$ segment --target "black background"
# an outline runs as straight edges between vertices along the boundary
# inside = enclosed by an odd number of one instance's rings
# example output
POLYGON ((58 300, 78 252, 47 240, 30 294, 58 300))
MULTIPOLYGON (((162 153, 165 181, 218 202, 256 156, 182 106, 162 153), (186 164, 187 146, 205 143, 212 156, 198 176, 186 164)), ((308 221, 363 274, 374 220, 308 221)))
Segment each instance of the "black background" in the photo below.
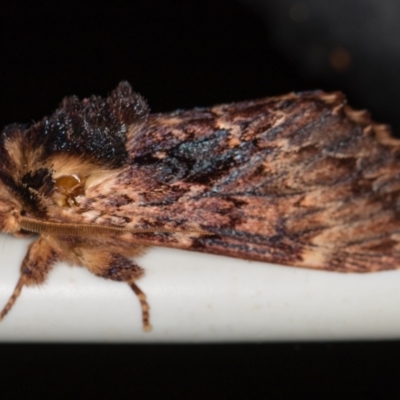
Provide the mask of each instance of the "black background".
POLYGON ((284 344, 210 345, 157 345, 92 346, 0 345, 1 363, 1 390, 5 398, 33 398, 34 394, 44 398, 99 399, 150 399, 302 399, 398 399, 398 391, 400 347, 397 342, 384 343, 284 344))
POLYGON ((400 62, 400 5, 396 0, 329 0, 321 2, 317 0, 225 0, 206 1, 186 0, 179 1, 144 0, 140 1, 114 1, 110 4, 90 1, 74 2, 37 2, 23 6, 15 2, 2 2, 0 9, 0 124, 35 121, 52 112, 64 96, 74 94, 83 97, 93 94, 106 95, 123 79, 130 81, 134 88, 148 99, 151 109, 155 112, 263 97, 292 91, 320 89, 344 91, 355 108, 368 108, 379 122, 389 123, 400 130, 400 89, 400 76, 398 69, 400 62), (350 60, 343 68, 334 67, 332 56, 337 49, 345 51, 350 60), (300 3, 307 7, 307 20, 301 21, 302 13, 295 13, 300 3))
MULTIPOLYGON (((380 60, 362 49, 369 48, 363 41, 363 15, 356 14, 359 27, 357 43, 350 31, 339 38, 314 14, 304 23, 288 18, 294 1, 266 1, 263 9, 258 1, 176 1, 148 0, 105 4, 90 2, 38 2, 23 6, 15 2, 0 5, 0 124, 36 121, 53 111, 63 96, 73 93, 82 97, 93 94, 106 95, 122 78, 130 81, 134 88, 147 98, 151 109, 155 112, 261 97, 293 91, 320 88, 327 90, 342 90, 348 93, 351 104, 359 108, 368 107, 378 120, 400 126, 397 110, 398 105, 396 55, 380 60), (346 68, 336 69, 329 62, 330 53, 337 47, 345 48, 352 58, 346 68), (313 62, 305 63, 315 42, 320 50, 313 62)), ((0 392, 8 398, 19 395, 67 395, 72 398, 148 397, 183 398, 297 398, 301 396, 332 398, 396 398, 400 347, 399 342, 357 343, 211 345, 181 346, 16 345, 0 345, 0 392)), ((340 9, 341 1, 331 1, 339 7, 338 16, 355 15, 350 5, 360 6, 360 2, 348 1, 346 7, 340 9)), ((378 28, 375 39, 384 43, 386 36, 380 37, 378 28)))

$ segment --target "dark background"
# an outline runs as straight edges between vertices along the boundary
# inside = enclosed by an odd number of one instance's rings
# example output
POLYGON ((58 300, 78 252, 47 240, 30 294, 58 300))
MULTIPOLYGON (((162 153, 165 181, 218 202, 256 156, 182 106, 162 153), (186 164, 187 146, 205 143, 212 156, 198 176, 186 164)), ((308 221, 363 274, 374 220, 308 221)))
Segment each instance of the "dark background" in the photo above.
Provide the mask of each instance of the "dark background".
MULTIPOLYGON (((400 132, 400 117, 397 110, 400 101, 399 80, 400 7, 394 0, 278 1, 247 0, 237 1, 177 1, 147 0, 104 4, 89 1, 36 3, 21 5, 14 1, 0 5, 0 124, 36 121, 54 111, 63 96, 73 93, 82 97, 93 94, 106 95, 122 78, 130 81, 134 88, 147 98, 154 112, 248 99, 308 89, 341 90, 347 93, 351 104, 357 108, 368 108, 377 120, 391 124, 400 132)), ((64 393, 72 398, 148 397, 181 398, 278 398, 306 396, 325 398, 396 398, 400 348, 399 342, 363 343, 284 344, 173 346, 88 346, 0 345, 1 391, 6 395, 52 394, 54 398, 64 393)))
POLYGON ((65 95, 75 94, 82 97, 94 94, 105 95, 123 79, 130 81, 134 88, 148 99, 151 109, 155 112, 243 100, 301 90, 319 89, 344 91, 355 108, 369 108, 377 121, 391 124, 400 132, 400 114, 397 107, 400 102, 400 23, 400 3, 395 0, 260 0, 170 1, 166 0, 114 1, 110 4, 88 1, 77 2, 38 2, 23 6, 11 1, 0 6, 0 125, 37 120, 52 112, 65 95))

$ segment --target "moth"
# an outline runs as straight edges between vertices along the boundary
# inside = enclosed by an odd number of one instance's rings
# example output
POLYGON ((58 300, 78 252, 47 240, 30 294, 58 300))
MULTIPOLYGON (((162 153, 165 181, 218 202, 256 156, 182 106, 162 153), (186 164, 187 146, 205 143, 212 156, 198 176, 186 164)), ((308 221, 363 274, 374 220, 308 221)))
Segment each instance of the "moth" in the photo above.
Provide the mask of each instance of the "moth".
POLYGON ((165 246, 293 266, 344 272, 367 272, 394 269, 400 267, 400 141, 392 137, 389 127, 374 123, 367 112, 354 110, 348 106, 344 94, 314 91, 162 114, 150 114, 146 101, 124 81, 106 98, 93 96, 81 101, 76 97, 67 97, 52 115, 30 126, 14 124, 3 129, 0 138, 0 230, 18 237, 38 233, 38 238, 30 247, 22 263, 19 280, 0 317, 4 317, 14 304, 23 287, 42 283, 58 260, 82 266, 96 275, 128 284, 140 300, 144 330, 150 329, 149 305, 137 282, 144 272, 132 258, 140 255, 149 246, 165 246))

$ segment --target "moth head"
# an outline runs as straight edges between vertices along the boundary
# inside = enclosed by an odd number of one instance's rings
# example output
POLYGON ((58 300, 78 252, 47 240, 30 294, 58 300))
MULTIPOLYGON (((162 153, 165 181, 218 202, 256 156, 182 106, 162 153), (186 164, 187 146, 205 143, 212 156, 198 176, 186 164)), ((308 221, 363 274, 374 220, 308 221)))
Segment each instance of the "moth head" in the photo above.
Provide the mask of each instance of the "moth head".
POLYGON ((12 194, 4 183, 0 181, 0 231, 7 233, 17 233, 20 229, 18 221, 18 217, 21 208, 19 203, 16 198, 14 198, 12 194))
POLYGON ((27 126, 14 124, 4 128, 0 134, 0 230, 7 233, 16 233, 20 231, 18 220, 20 216, 27 212, 32 212, 39 216, 38 213, 43 212, 44 208, 43 199, 51 192, 53 184, 51 176, 51 170, 45 166, 43 162, 39 163, 37 162, 39 150, 32 145, 32 137, 31 132, 27 126))

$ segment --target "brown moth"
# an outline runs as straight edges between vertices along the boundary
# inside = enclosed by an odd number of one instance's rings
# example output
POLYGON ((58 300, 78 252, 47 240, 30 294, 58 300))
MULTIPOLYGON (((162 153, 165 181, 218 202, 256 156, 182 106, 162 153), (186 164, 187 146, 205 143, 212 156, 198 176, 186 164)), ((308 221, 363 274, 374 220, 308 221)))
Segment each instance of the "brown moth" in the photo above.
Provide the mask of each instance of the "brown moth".
POLYGON ((400 141, 392 138, 388 127, 373 123, 367 112, 352 110, 341 93, 308 92, 165 114, 149 114, 146 102, 123 81, 107 98, 93 97, 80 101, 75 97, 65 98, 54 114, 31 126, 12 125, 5 128, 0 135, 0 230, 18 236, 35 233, 40 235, 30 247, 21 267, 21 275, 13 294, 1 313, 1 319, 10 310, 24 286, 42 283, 58 260, 85 267, 98 276, 128 283, 141 301, 144 328, 149 330, 149 307, 144 294, 135 283, 144 271, 130 258, 141 254, 147 246, 164 246, 301 267, 346 272, 367 272, 400 268, 400 141))

